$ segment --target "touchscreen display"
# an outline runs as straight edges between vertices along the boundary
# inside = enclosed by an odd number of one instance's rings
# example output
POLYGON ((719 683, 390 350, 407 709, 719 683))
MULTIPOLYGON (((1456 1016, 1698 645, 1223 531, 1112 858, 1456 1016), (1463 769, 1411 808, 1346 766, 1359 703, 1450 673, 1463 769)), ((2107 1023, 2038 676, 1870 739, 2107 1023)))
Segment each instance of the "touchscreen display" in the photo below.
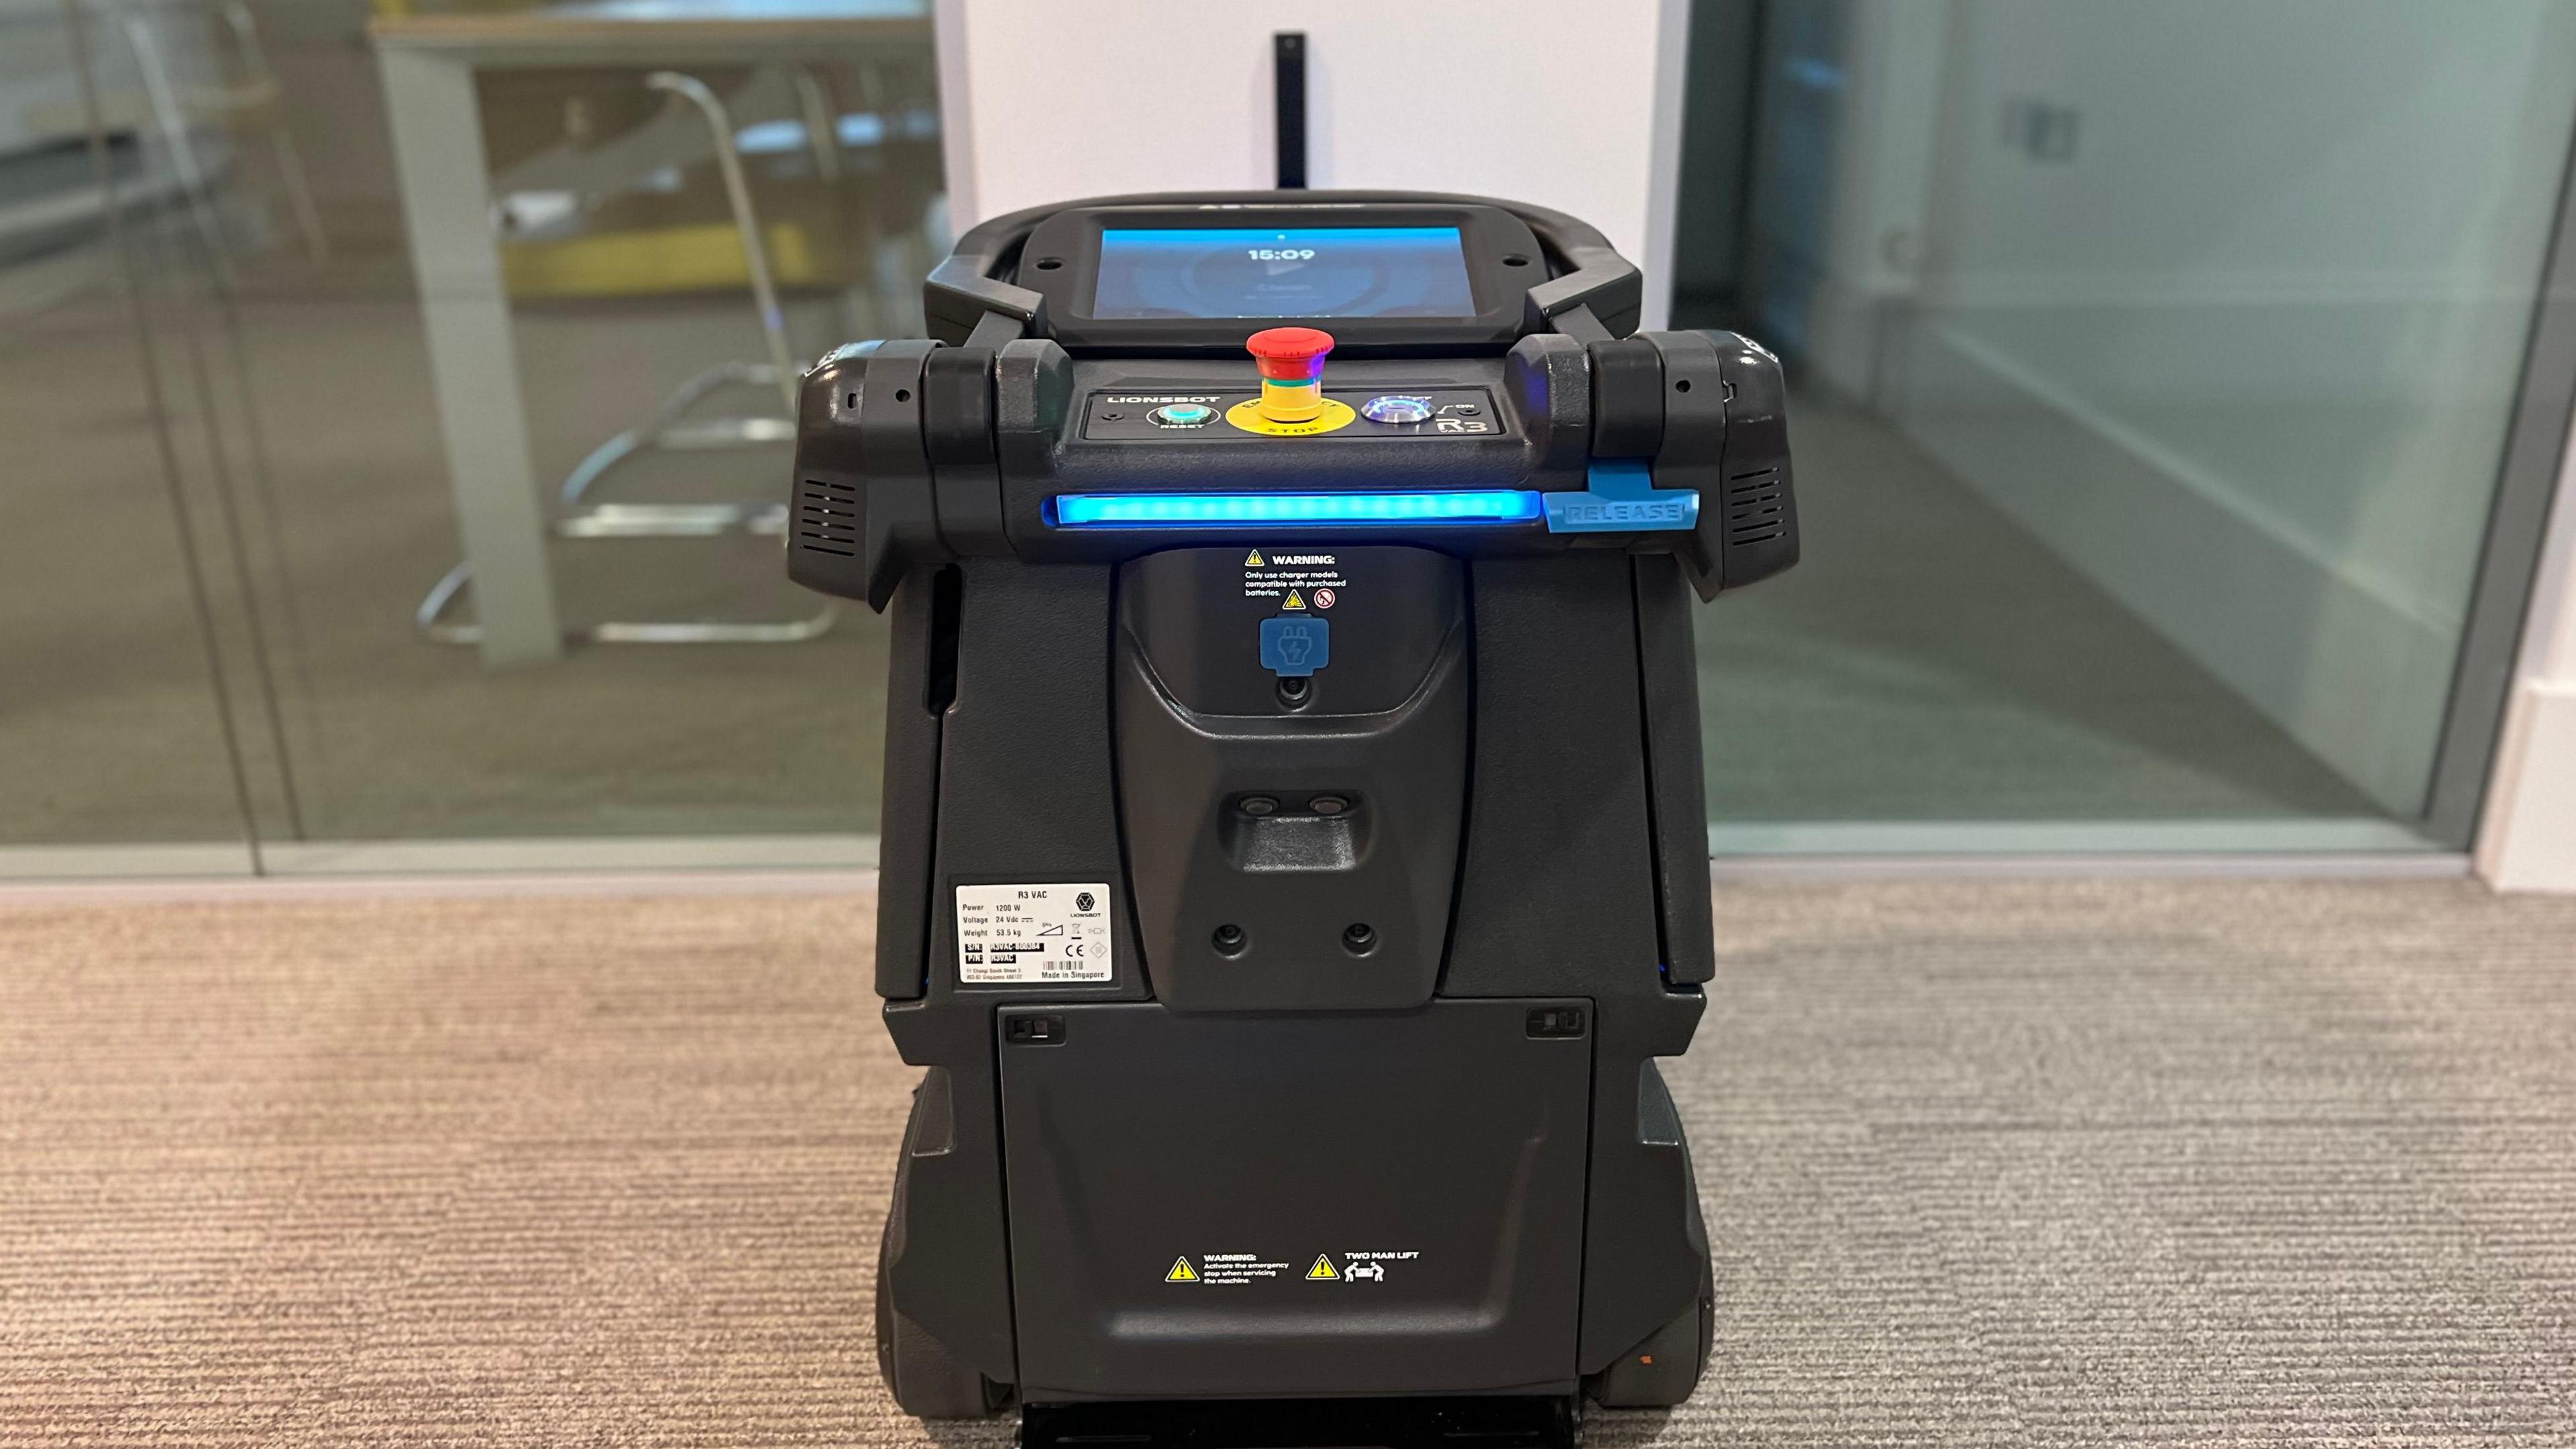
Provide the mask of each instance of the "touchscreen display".
POLYGON ((1264 229, 1104 229, 1090 315, 1097 319, 1402 317, 1467 318, 1476 315, 1460 230, 1453 226, 1264 229))

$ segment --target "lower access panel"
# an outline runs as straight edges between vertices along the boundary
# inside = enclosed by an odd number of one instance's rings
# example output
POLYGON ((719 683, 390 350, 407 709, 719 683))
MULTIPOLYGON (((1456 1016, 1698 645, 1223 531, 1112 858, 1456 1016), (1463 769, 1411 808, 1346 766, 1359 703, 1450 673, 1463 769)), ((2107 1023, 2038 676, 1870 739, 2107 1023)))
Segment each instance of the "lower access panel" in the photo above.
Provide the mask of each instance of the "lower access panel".
POLYGON ((1178 1016, 1154 1002, 1006 1008, 997 1023, 1021 1398, 1035 1403, 1070 1399, 1571 1390, 1575 1381, 1591 1048, 1588 1001, 1442 999, 1411 1013, 1178 1016))

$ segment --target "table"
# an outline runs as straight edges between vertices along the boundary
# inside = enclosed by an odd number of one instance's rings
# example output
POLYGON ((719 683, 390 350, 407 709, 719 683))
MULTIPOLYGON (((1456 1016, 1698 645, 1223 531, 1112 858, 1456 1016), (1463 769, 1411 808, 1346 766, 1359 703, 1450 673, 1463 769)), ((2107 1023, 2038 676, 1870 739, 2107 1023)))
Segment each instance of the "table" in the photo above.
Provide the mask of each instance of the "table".
POLYGON ((565 646, 546 555, 548 528, 534 467, 491 208, 475 77, 486 69, 604 66, 641 69, 808 60, 829 49, 931 46, 927 0, 585 0, 520 11, 381 17, 371 27, 386 96, 406 231, 418 285, 436 404, 487 667, 553 662, 565 646))

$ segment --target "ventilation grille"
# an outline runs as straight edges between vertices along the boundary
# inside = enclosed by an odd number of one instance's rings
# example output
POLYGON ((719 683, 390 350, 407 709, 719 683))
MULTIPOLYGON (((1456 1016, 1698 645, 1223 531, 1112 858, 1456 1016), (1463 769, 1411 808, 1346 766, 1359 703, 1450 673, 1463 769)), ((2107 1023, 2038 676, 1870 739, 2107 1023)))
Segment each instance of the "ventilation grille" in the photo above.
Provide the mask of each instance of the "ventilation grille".
POLYGON ((803 550, 849 558, 857 555, 861 522, 859 498, 855 485, 806 478, 799 489, 794 527, 798 545, 803 550))
POLYGON ((1779 471, 1776 467, 1730 477, 1725 492, 1725 543, 1733 547, 1777 540, 1785 532, 1787 520, 1779 471))

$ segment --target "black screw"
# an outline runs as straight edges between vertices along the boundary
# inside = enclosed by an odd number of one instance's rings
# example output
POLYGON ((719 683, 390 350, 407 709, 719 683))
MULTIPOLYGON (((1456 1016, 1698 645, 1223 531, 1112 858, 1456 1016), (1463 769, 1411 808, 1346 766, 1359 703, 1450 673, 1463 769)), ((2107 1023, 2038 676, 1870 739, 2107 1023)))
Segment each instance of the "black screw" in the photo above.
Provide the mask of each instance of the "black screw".
POLYGON ((1356 955, 1365 955, 1372 951, 1377 941, 1377 937, 1373 927, 1365 923, 1353 923, 1342 934, 1342 942, 1346 949, 1356 955))
POLYGON ((1239 925, 1230 923, 1221 925, 1212 933, 1211 944, 1221 955, 1232 956, 1240 954, 1247 944, 1247 935, 1239 925))

